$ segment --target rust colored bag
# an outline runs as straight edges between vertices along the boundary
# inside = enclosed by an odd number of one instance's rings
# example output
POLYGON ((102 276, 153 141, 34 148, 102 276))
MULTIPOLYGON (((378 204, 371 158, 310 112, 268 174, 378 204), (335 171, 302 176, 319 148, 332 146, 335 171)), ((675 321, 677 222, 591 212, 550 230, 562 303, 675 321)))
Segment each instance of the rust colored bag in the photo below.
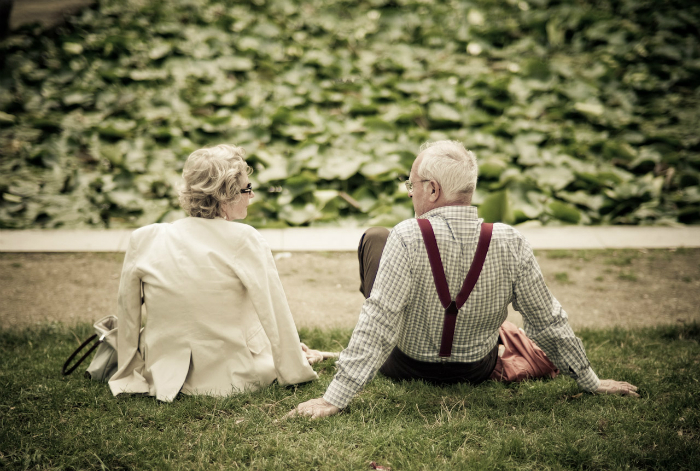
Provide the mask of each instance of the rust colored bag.
POLYGON ((517 382, 529 379, 545 377, 555 378, 560 372, 542 350, 519 329, 513 324, 507 321, 499 329, 500 341, 505 348, 502 355, 499 347, 499 357, 490 379, 497 381, 510 382, 517 382))

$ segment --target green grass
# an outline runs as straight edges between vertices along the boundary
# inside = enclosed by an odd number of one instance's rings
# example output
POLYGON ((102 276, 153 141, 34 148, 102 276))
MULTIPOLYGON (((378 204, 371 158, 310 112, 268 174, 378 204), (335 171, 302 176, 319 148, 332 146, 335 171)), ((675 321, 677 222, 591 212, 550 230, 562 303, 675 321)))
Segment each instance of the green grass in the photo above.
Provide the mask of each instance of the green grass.
POLYGON ((638 279, 637 275, 636 275, 632 272, 627 272, 621 271, 618 275, 619 279, 627 281, 636 282, 638 279))
POLYGON ((628 266, 632 264, 633 257, 620 257, 619 258, 609 259, 604 262, 607 264, 618 266, 628 266))
POLYGON ((556 250, 549 250, 544 252, 548 259, 565 259, 574 257, 574 251, 570 250, 564 250, 558 249, 556 250))
POLYGON ((554 274, 554 277, 556 281, 563 284, 567 284, 572 283, 567 272, 558 272, 554 274))
POLYGON ((604 263, 607 264, 622 267, 624 267, 632 265, 633 261, 639 258, 643 254, 639 250, 629 249, 617 249, 611 250, 601 251, 601 255, 604 255, 609 257, 604 260, 604 263))
MULTIPOLYGON (((300 401, 320 396, 335 372, 332 360, 316 367, 321 380, 296 387, 271 386, 259 392, 224 398, 182 396, 169 405, 144 397, 113 398, 105 384, 85 380, 79 372, 65 378, 59 374, 63 360, 90 331, 88 325, 73 329, 57 326, 44 326, 16 332, 0 331, 0 467, 11 469, 73 468, 78 469, 174 468, 179 469, 241 468, 268 469, 368 469, 369 460, 396 469, 692 469, 700 459, 700 383, 700 328, 699 324, 639 330, 587 330, 579 332, 599 377, 626 380, 640 386, 641 399, 580 394, 574 381, 566 377, 508 385, 489 382, 479 386, 459 385, 441 388, 419 382, 397 383, 378 376, 352 403, 348 411, 325 420, 312 421, 306 418, 281 420, 284 414, 300 401)), ((347 343, 350 331, 325 331, 301 331, 302 340, 317 348, 334 348, 347 343)))

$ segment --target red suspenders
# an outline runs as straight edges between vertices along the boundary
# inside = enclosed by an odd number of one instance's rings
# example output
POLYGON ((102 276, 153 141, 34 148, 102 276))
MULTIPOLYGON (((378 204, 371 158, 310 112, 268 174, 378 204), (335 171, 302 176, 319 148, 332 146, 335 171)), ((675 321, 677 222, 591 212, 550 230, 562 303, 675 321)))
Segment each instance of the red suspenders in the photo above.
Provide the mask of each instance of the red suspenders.
POLYGON ((472 291, 479 277, 489 248, 493 227, 492 223, 482 223, 480 235, 473 261, 462 287, 454 302, 451 298, 448 285, 435 236, 431 225, 428 219, 417 219, 424 241, 428 255, 435 284, 440 301, 445 310, 445 316, 439 357, 447 357, 451 356, 454 333, 458 311, 465 303, 472 291))

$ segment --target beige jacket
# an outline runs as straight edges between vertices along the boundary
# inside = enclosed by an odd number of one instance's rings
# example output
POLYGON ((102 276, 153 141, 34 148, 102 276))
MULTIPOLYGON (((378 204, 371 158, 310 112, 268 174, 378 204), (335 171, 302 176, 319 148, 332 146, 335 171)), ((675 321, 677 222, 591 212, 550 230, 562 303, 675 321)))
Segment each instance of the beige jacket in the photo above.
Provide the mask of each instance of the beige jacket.
POLYGON ((248 225, 218 219, 214 220, 190 217, 168 224, 154 224, 138 229, 132 234, 123 265, 118 300, 119 335, 118 342, 118 370, 109 382, 112 394, 139 393, 151 395, 162 401, 172 401, 178 392, 219 396, 259 389, 277 379, 280 384, 295 384, 318 378, 303 356, 297 332, 270 249, 257 231, 248 225), (141 320, 141 290, 142 284, 147 316, 147 324, 139 339, 141 320))

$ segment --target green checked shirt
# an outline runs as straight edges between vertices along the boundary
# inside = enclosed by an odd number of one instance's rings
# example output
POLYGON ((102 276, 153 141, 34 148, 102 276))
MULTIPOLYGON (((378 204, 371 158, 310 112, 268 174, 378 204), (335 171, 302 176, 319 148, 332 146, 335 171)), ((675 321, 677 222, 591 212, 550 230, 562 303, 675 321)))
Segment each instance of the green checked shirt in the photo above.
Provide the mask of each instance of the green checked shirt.
MULTIPOLYGON (((458 314, 451 357, 443 358, 438 357, 442 333, 444 310, 439 300, 421 233, 416 220, 410 219, 399 224, 391 231, 384 249, 371 295, 364 303, 348 347, 341 354, 337 363, 338 371, 323 398, 340 409, 345 408, 357 392, 372 379, 396 344, 408 356, 424 362, 473 362, 483 359, 497 344, 499 326, 505 321, 509 302, 522 314, 526 333, 562 372, 574 378, 585 392, 596 390, 600 382, 590 365, 581 342, 569 326, 566 312, 548 290, 530 245, 516 229, 504 224, 495 224, 489 250, 480 277, 469 298, 458 314)), ((482 220, 478 218, 476 208, 471 206, 446 206, 429 211, 420 217, 430 219, 436 237, 452 299, 459 292, 472 262, 479 236, 482 220)))

